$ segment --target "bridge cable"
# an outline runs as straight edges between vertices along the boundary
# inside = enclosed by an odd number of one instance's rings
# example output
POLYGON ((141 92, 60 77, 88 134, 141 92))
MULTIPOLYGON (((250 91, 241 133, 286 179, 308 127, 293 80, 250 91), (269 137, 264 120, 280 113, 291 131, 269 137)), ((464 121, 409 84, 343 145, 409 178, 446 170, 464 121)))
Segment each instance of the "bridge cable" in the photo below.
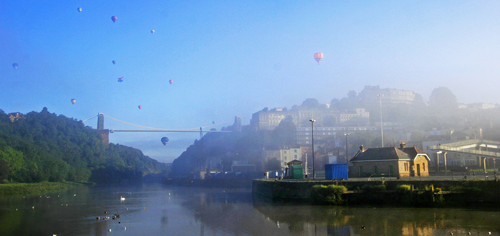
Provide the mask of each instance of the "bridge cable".
MULTIPOLYGON (((168 129, 160 128, 150 127, 139 125, 138 125, 123 121, 117 119, 104 114, 102 115, 113 120, 126 124, 138 127, 150 129, 161 130, 180 130, 178 131, 187 130, 194 130, 199 129, 199 127, 195 128, 183 129, 168 129)), ((201 128, 211 127, 212 126, 216 126, 214 125, 216 124, 202 127, 201 128)), ((231 120, 223 122, 224 123, 226 123, 230 121, 231 120)))
POLYGON ((81 121, 84 122, 85 122, 98 116, 97 114, 96 116, 94 116, 90 118, 89 118, 81 121))

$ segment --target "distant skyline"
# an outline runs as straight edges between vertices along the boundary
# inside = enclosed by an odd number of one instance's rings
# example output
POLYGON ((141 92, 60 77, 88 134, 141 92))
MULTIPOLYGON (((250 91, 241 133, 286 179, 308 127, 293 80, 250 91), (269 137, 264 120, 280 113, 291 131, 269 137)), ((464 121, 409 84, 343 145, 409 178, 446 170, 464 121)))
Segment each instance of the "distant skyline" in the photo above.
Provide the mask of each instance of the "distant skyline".
MULTIPOLYGON (((433 89, 443 86, 449 88, 456 96, 459 103, 499 103, 500 95, 497 91, 500 68, 500 22, 498 1, 302 1, 252 1, 244 2, 222 1, 136 1, 128 0, 84 1, 74 0, 55 3, 51 1, 20 0, 3 2, 0 7, 0 107, 5 113, 39 111, 46 106, 50 112, 81 120, 95 116, 99 112, 130 123, 156 128, 181 129, 210 126, 214 120, 216 129, 232 124, 236 115, 242 117, 243 124, 248 124, 252 113, 266 108, 299 106, 306 98, 316 98, 321 103, 328 103, 333 99, 346 97, 350 89, 359 92, 367 85, 414 91, 428 101, 433 89), (325 56, 319 66, 312 56, 321 51, 325 56)), ((161 162, 171 162, 199 137, 199 133, 110 133, 110 141, 140 149, 147 155, 161 162), (159 139, 165 135, 170 141, 165 148, 159 139)), ((105 128, 130 129, 134 127, 107 119, 105 128)), ((84 123, 95 128, 97 120, 93 119, 84 123)))

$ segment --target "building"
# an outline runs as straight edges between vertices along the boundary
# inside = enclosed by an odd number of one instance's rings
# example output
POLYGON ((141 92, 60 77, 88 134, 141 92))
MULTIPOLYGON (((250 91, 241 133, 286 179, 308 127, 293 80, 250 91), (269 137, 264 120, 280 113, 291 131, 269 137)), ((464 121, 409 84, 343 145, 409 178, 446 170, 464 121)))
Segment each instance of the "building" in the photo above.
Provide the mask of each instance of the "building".
POLYGON ((292 114, 296 112, 291 112, 284 108, 275 108, 269 111, 267 108, 253 114, 252 113, 252 118, 250 122, 250 126, 255 130, 274 130, 280 123, 284 119, 289 115, 292 115, 293 121, 296 126, 297 124, 297 116, 292 114))
POLYGON ((262 156, 261 160, 262 162, 262 166, 266 166, 264 165, 271 160, 275 159, 279 161, 280 165, 280 168, 283 169, 287 167, 287 163, 295 160, 302 161, 302 153, 301 148, 294 148, 284 147, 277 150, 265 150, 262 152, 262 156))
POLYGON ((350 177, 377 177, 381 176, 394 177, 423 176, 429 176, 429 165, 430 159, 424 151, 414 147, 407 148, 405 143, 401 143, 400 148, 393 147, 371 148, 365 151, 363 146, 360 147, 360 151, 349 161, 353 164, 350 170, 350 177))
POLYGON ((14 113, 9 113, 8 116, 12 123, 15 121, 19 120, 20 119, 25 119, 24 115, 22 113, 18 112, 12 112, 14 113))
POLYGON ((425 104, 425 102, 420 95, 417 94, 412 91, 406 90, 388 89, 390 88, 382 89, 378 86, 371 86, 367 85, 358 95, 365 105, 369 107, 378 107, 381 100, 383 106, 390 106, 402 104, 407 105, 412 105, 418 103, 425 104))

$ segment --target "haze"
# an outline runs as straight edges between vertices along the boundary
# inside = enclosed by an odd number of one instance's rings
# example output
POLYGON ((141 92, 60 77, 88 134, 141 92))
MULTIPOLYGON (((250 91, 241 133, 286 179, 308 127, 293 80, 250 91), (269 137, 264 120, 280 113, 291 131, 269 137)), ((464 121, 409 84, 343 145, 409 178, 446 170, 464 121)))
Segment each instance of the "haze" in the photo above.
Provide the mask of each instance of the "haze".
MULTIPOLYGON (((265 108, 298 106, 307 98, 316 98, 321 103, 329 103, 332 99, 346 97, 349 90, 359 92, 367 85, 415 91, 427 100, 433 89, 442 86, 449 88, 461 103, 497 103, 500 99, 497 88, 500 71, 500 22, 498 1, 305 1, 181 1, 19 1, 2 1, 0 12, 0 107, 5 113, 39 111, 46 107, 50 112, 81 120, 95 116, 100 112, 123 121, 144 126, 171 129, 198 128, 213 125, 218 129, 232 124, 235 116, 241 116, 243 124, 249 124, 251 114, 265 108), (319 66, 313 58, 315 52, 322 52, 324 57, 319 66), (18 63, 17 69, 12 68, 12 63, 18 63), (118 16, 114 24, 111 16, 118 16)), ((140 149, 147 155, 162 162, 171 162, 199 137, 199 133, 110 133, 110 142, 123 144, 140 149), (170 142, 166 148, 160 142, 161 136, 169 136, 170 142)), ((111 129, 132 129, 136 128, 107 118, 105 127, 111 129)), ((84 123, 95 128, 97 120, 93 119, 84 123)))

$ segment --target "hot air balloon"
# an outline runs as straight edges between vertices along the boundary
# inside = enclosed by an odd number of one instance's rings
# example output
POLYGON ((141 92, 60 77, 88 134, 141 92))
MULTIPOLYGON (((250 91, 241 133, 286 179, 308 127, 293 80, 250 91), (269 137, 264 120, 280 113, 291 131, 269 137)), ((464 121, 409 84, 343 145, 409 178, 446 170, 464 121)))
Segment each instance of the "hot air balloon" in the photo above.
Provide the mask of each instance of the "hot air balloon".
POLYGON ((137 107, 140 109, 143 107, 140 105, 137 107))
POLYGON ((215 121, 212 121, 213 124, 215 124, 215 121))
POLYGON ((314 59, 318 62, 318 66, 320 62, 323 58, 323 53, 319 52, 318 52, 314 54, 314 59))
POLYGON ((161 139, 161 143, 162 142, 165 147, 168 142, 170 140, 166 137, 162 137, 161 139))
POLYGON ((116 61, 114 60, 111 62, 114 64, 116 64, 116 61))
POLYGON ((119 77, 121 78, 118 78, 118 82, 123 82, 123 77, 119 77))
POLYGON ((82 10, 82 8, 77 8, 78 12, 81 12, 82 10))
POLYGON ((18 65, 17 63, 13 63, 12 66, 14 69, 17 69, 18 65))
POLYGON ((155 32, 155 30, 151 30, 151 33, 154 34, 155 32))
POLYGON ((172 84, 173 84, 173 80, 169 80, 169 83, 172 84))
POLYGON ((74 104, 75 104, 76 100, 77 99, 71 99, 71 103, 74 104))
POLYGON ((116 22, 117 18, 116 16, 112 16, 111 19, 113 22, 116 22))

